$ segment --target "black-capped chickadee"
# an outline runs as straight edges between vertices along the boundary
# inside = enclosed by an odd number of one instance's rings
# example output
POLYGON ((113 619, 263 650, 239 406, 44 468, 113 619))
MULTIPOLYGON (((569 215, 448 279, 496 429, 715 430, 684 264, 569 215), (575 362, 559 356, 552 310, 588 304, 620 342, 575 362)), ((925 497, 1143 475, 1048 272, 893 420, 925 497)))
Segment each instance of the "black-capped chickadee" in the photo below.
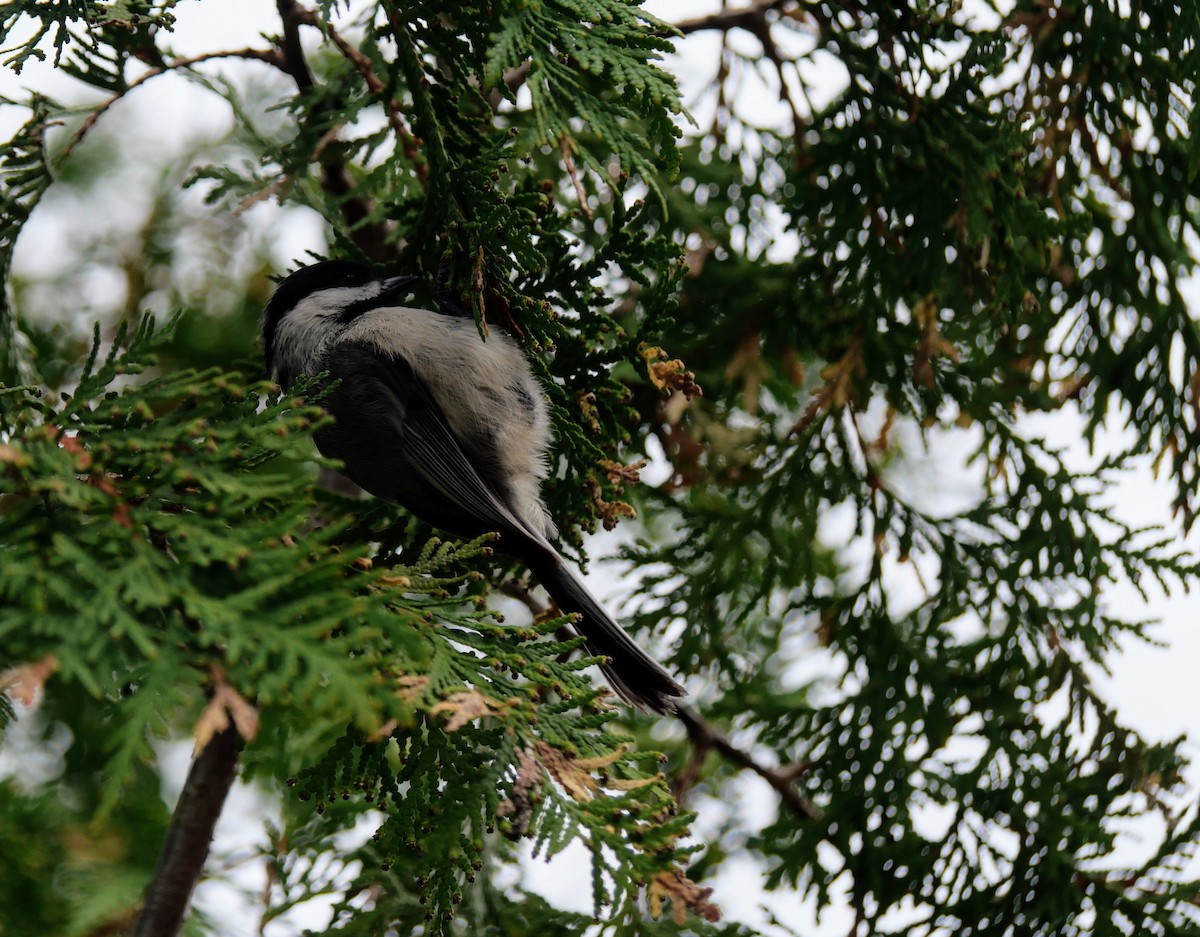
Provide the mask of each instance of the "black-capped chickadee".
POLYGON ((609 660, 601 669, 622 699, 638 707, 669 714, 685 690, 623 631, 549 542, 557 533, 539 492, 546 474, 551 432, 545 398, 522 352, 511 339, 495 330, 484 341, 472 319, 450 305, 441 312, 405 307, 399 301, 413 277, 380 278, 362 264, 334 260, 298 269, 280 283, 264 312, 263 329, 266 365, 274 380, 289 389, 297 379, 325 372, 339 384, 322 403, 335 420, 314 435, 321 453, 344 462, 347 475, 368 492, 401 505, 425 521, 462 539, 499 531, 501 547, 525 563, 564 611, 578 613, 588 650, 609 660))

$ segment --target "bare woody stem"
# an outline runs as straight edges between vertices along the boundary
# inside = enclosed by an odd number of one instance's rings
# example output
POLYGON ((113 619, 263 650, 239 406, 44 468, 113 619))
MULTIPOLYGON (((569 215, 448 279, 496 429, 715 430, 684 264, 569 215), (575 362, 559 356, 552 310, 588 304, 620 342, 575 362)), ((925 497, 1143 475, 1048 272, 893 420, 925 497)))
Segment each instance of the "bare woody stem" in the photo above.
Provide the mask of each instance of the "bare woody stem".
POLYGON ((360 51, 328 23, 323 23, 314 11, 294 6, 298 22, 320 29, 329 40, 358 71, 370 93, 385 103, 389 123, 400 145, 413 166, 418 179, 424 187, 428 185, 428 169, 421 156, 419 144, 406 122, 397 99, 388 93, 385 83, 375 70, 370 58, 360 51))
POLYGON ((169 72, 191 68, 199 64, 219 59, 239 59, 260 61, 284 70, 283 58, 274 49, 246 49, 216 51, 173 60, 139 75, 120 90, 98 104, 74 132, 56 158, 56 164, 61 165, 71 154, 104 114, 117 102, 141 85, 154 78, 169 72))
POLYGON ((209 852, 215 827, 236 774, 238 755, 238 736, 234 725, 216 734, 194 760, 172 816, 171 824, 153 876, 145 892, 143 907, 133 937, 173 937, 179 932, 193 892, 209 852))
MULTIPOLYGON (((238 734, 232 725, 216 734, 194 760, 172 816, 170 828, 147 892, 133 937, 173 937, 180 931, 192 894, 210 851, 213 833, 236 774, 238 758, 238 734)), ((283 27, 279 49, 221 52, 176 61, 140 77, 131 87, 170 69, 188 67, 213 58, 237 57, 262 60, 289 74, 302 94, 314 88, 314 80, 301 47, 299 26, 316 24, 312 14, 291 0, 276 0, 283 27)), ((338 146, 324 144, 314 156, 321 164, 323 188, 341 201, 342 212, 360 249, 375 262, 390 259, 394 252, 384 225, 366 221, 370 207, 353 193, 353 185, 338 146)), ((76 134, 82 138, 111 100, 76 134)))
MULTIPOLYGON (((339 145, 332 143, 322 147, 317 157, 322 171, 321 184, 325 191, 338 200, 351 237, 359 248, 372 262, 385 263, 394 259, 395 249, 390 242, 386 225, 376 221, 368 221, 371 209, 369 204, 354 194, 354 187, 339 145)), ((277 7, 283 26, 282 50, 285 70, 293 77, 299 91, 303 93, 312 89, 315 83, 304 54, 299 31, 301 25, 316 25, 317 21, 311 12, 292 0, 277 0, 277 7)))
MULTIPOLYGON (((682 705, 677 707, 676 716, 685 727, 693 747, 692 757, 676 779, 674 790, 676 798, 680 799, 700 779, 704 759, 710 751, 715 751, 728 761, 761 777, 775 789, 784 804, 800 818, 806 820, 820 819, 821 810, 797 789, 796 782, 806 771, 807 765, 796 765, 773 768, 761 763, 750 753, 740 748, 695 710, 682 705)), ((548 611, 548 607, 523 584, 515 580, 508 580, 501 585, 500 591, 524 604, 537 619, 548 611)), ((559 634, 559 639, 564 640, 574 636, 574 632, 567 629, 559 634)))
POLYGON ((717 12, 707 15, 674 23, 674 28, 684 35, 707 30, 717 30, 726 31, 740 27, 754 32, 769 11, 778 10, 786 5, 789 0, 756 0, 746 7, 724 7, 717 12))
MULTIPOLYGON (((749 753, 739 748, 695 711, 685 706, 678 706, 677 713, 679 720, 683 723, 696 750, 696 758, 700 759, 709 750, 715 751, 737 766, 750 770, 764 779, 776 790, 784 804, 803 820, 820 819, 821 810, 797 789, 796 781, 805 771, 804 765, 774 768, 761 764, 749 753)), ((699 765, 690 765, 686 774, 690 776, 693 783, 699 777, 699 765)))

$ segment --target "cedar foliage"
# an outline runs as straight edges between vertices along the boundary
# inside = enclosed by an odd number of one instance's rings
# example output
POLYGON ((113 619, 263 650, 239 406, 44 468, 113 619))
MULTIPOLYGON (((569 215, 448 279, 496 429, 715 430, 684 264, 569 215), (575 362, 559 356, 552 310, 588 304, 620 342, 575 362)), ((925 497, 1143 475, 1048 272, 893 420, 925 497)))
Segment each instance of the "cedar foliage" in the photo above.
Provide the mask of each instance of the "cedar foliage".
POLYGON ((1150 591, 1194 585, 1197 565, 1177 542, 1194 521, 1200 481, 1200 340, 1180 286, 1195 269, 1199 14, 1188 4, 757 2, 668 26, 626 0, 278 5, 279 34, 257 48, 172 55, 173 3, 13 3, 0 4, 0 34, 11 69, 45 56, 100 95, 84 109, 33 95, 23 127, 1 146, 0 361, 0 725, 14 716, 9 698, 43 696, 0 791, 0 933, 96 933, 129 922, 165 828, 165 814, 134 809, 157 789, 154 740, 210 731, 229 715, 246 738, 243 775, 283 795, 283 827, 267 829, 265 923, 328 892, 336 895, 331 930, 359 934, 580 932, 592 922, 497 880, 527 837, 547 857, 580 840, 591 849, 594 911, 602 931, 726 933, 705 889, 740 852, 762 861, 767 889, 850 903, 857 934, 1200 934, 1192 859, 1200 828, 1181 743, 1142 739, 1095 690, 1091 674, 1151 623, 1114 616, 1105 597, 1121 582, 1150 591), (520 575, 486 543, 450 544, 392 507, 324 491, 308 469, 320 400, 278 396, 246 361, 253 319, 267 292, 265 252, 241 220, 270 198, 320 214, 336 253, 434 277, 440 265, 483 329, 508 328, 527 348, 551 401, 560 458, 547 495, 569 548, 581 556, 583 531, 638 524, 622 558, 645 578, 625 617, 643 636, 670 634, 666 658, 695 694, 679 729, 609 708, 558 619, 505 624, 482 604, 492 585, 520 575), (37 315, 38 292, 10 269, 16 237, 48 192, 105 182, 103 136, 110 106, 166 72, 185 73, 230 105, 236 129, 215 151, 190 154, 187 183, 208 200, 202 212, 177 200, 178 166, 165 174, 126 276, 130 301, 91 339, 37 315), (224 221, 258 265, 237 288, 215 339, 207 311, 174 289, 181 315, 163 330, 139 313, 154 280, 175 276, 176 232, 224 221), (1108 491, 1120 473, 1153 459, 1171 473, 1179 530, 1135 529, 1115 514, 1108 491), (933 509, 904 470, 920 450, 966 453, 979 490, 967 506, 933 509), (723 37, 712 83, 687 113, 659 55, 712 30, 723 37), (775 819, 758 829, 729 816, 692 844, 687 807, 737 801, 752 770, 780 796, 775 819), (1029 416, 1077 411, 1091 442, 1110 419, 1132 430, 1084 468, 1029 416), (1143 865, 1121 865, 1119 831, 1133 818, 1157 840, 1143 865), (742 93, 759 74, 777 94, 783 118, 766 126, 742 93), (660 485, 637 484, 632 464, 660 451, 671 471, 660 485), (816 94, 814 68, 844 75, 836 93, 816 94), (60 752, 51 772, 20 771, 42 749, 60 752), (852 516, 850 537, 831 544, 824 521, 852 516), (360 846, 338 836, 366 823, 374 834, 360 846))

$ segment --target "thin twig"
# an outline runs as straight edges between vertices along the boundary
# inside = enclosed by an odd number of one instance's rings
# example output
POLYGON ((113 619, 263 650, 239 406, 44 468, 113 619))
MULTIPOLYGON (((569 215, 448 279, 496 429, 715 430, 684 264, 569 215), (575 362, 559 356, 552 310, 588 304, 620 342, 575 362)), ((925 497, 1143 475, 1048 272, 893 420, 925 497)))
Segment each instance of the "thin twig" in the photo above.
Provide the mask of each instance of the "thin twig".
MULTIPOLYGON (((339 146, 325 145, 317 157, 322 170, 321 186, 336 199, 354 242, 370 260, 379 264, 394 260, 395 250, 389 239, 387 225, 377 221, 370 221, 371 207, 365 200, 355 194, 355 187, 348 172, 339 146)), ((315 14, 291 0, 275 0, 283 26, 283 39, 282 46, 286 71, 291 75, 301 93, 312 89, 315 83, 304 54, 299 33, 300 25, 317 25, 315 14)))
POLYGON ((385 102, 389 123, 423 186, 428 185, 428 167, 423 161, 418 142, 403 117, 398 100, 392 95, 388 94, 386 85, 376 72, 370 59, 347 40, 328 22, 323 23, 314 11, 296 6, 299 23, 319 28, 338 49, 346 59, 352 63, 363 79, 370 93, 385 102))
POLYGON ((76 130, 58 155, 57 160, 59 165, 68 158, 87 134, 110 108, 130 92, 151 79, 169 72, 189 68, 207 61, 233 58, 262 61, 286 71, 283 58, 275 49, 246 49, 218 51, 176 59, 149 70, 131 81, 122 89, 99 103, 76 130))
POLYGON ((525 605, 535 619, 546 613, 548 607, 539 600, 522 581, 510 577, 502 583, 499 589, 501 593, 515 599, 525 605))
POLYGON ((588 204, 587 194, 583 187, 574 162, 571 150, 572 140, 568 135, 563 134, 560 140, 560 148, 564 163, 575 190, 581 209, 589 221, 593 219, 593 213, 588 204))
MULTIPOLYGON (((543 619, 552 611, 551 607, 540 601, 524 583, 516 579, 511 578, 504 581, 500 587, 499 591, 525 605, 531 613, 535 621, 543 619)), ((577 637, 577 633, 566 624, 557 629, 555 635, 559 642, 568 641, 577 637)), ((570 656, 570 651, 559 658, 559 663, 565 663, 570 656)))
POLYGON ((143 906, 133 937, 173 937, 179 932, 193 891, 208 855, 217 821, 236 774, 238 755, 238 732, 232 724, 216 734, 194 760, 172 816, 171 824, 153 876, 146 890, 143 906))
MULTIPOLYGON (((800 817, 807 820, 820 819, 821 810, 794 787, 795 783, 808 769, 808 765, 800 764, 771 768, 761 764, 748 753, 737 747, 722 733, 695 711, 685 706, 677 706, 676 715, 684 725, 695 750, 675 784, 675 796, 679 801, 699 779, 705 756, 714 750, 736 765, 754 772, 767 781, 779 794, 784 803, 800 817)), ((536 618, 546 613, 547 607, 519 581, 509 578, 500 587, 499 591, 523 603, 536 618)))
MULTIPOLYGON (((511 93, 515 93, 524 83, 533 65, 533 61, 531 57, 518 66, 506 70, 503 75, 503 81, 511 93)), ((505 99, 505 96, 497 86, 488 91, 488 102, 493 112, 497 112, 505 99)))
POLYGON ((724 8, 712 14, 682 21, 674 24, 674 28, 685 35, 706 30, 719 30, 726 31, 737 28, 747 29, 753 31, 756 24, 764 17, 767 12, 781 8, 791 0, 759 0, 745 7, 724 8))
POLYGON ((672 793, 676 801, 681 804, 689 791, 700 780, 704 763, 712 747, 707 742, 699 741, 694 741, 692 753, 683 769, 676 776, 672 784, 672 793))
POLYGON ((785 62, 771 34, 771 26, 764 13, 751 25, 746 27, 759 41, 767 58, 774 64, 780 85, 779 92, 780 101, 790 108, 793 119, 793 134, 798 140, 802 128, 806 123, 791 96, 785 73, 785 62))
POLYGON ((799 766, 772 768, 761 764, 748 753, 739 748, 695 711, 685 706, 677 706, 677 715, 687 730, 689 737, 698 749, 713 749, 736 765, 756 773, 773 787, 787 806, 802 819, 809 820, 821 819, 821 810, 795 788, 795 781, 807 768, 799 766))

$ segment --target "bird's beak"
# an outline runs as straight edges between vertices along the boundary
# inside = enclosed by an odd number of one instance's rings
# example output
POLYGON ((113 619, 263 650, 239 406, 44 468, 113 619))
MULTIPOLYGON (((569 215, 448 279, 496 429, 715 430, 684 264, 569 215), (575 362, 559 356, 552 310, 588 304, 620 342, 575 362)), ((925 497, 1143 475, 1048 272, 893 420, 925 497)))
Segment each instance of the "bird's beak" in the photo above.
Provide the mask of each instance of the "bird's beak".
POLYGON ((383 288, 380 295, 398 299, 404 295, 406 291, 405 287, 417 280, 419 277, 409 275, 401 276, 388 277, 381 280, 383 288))

